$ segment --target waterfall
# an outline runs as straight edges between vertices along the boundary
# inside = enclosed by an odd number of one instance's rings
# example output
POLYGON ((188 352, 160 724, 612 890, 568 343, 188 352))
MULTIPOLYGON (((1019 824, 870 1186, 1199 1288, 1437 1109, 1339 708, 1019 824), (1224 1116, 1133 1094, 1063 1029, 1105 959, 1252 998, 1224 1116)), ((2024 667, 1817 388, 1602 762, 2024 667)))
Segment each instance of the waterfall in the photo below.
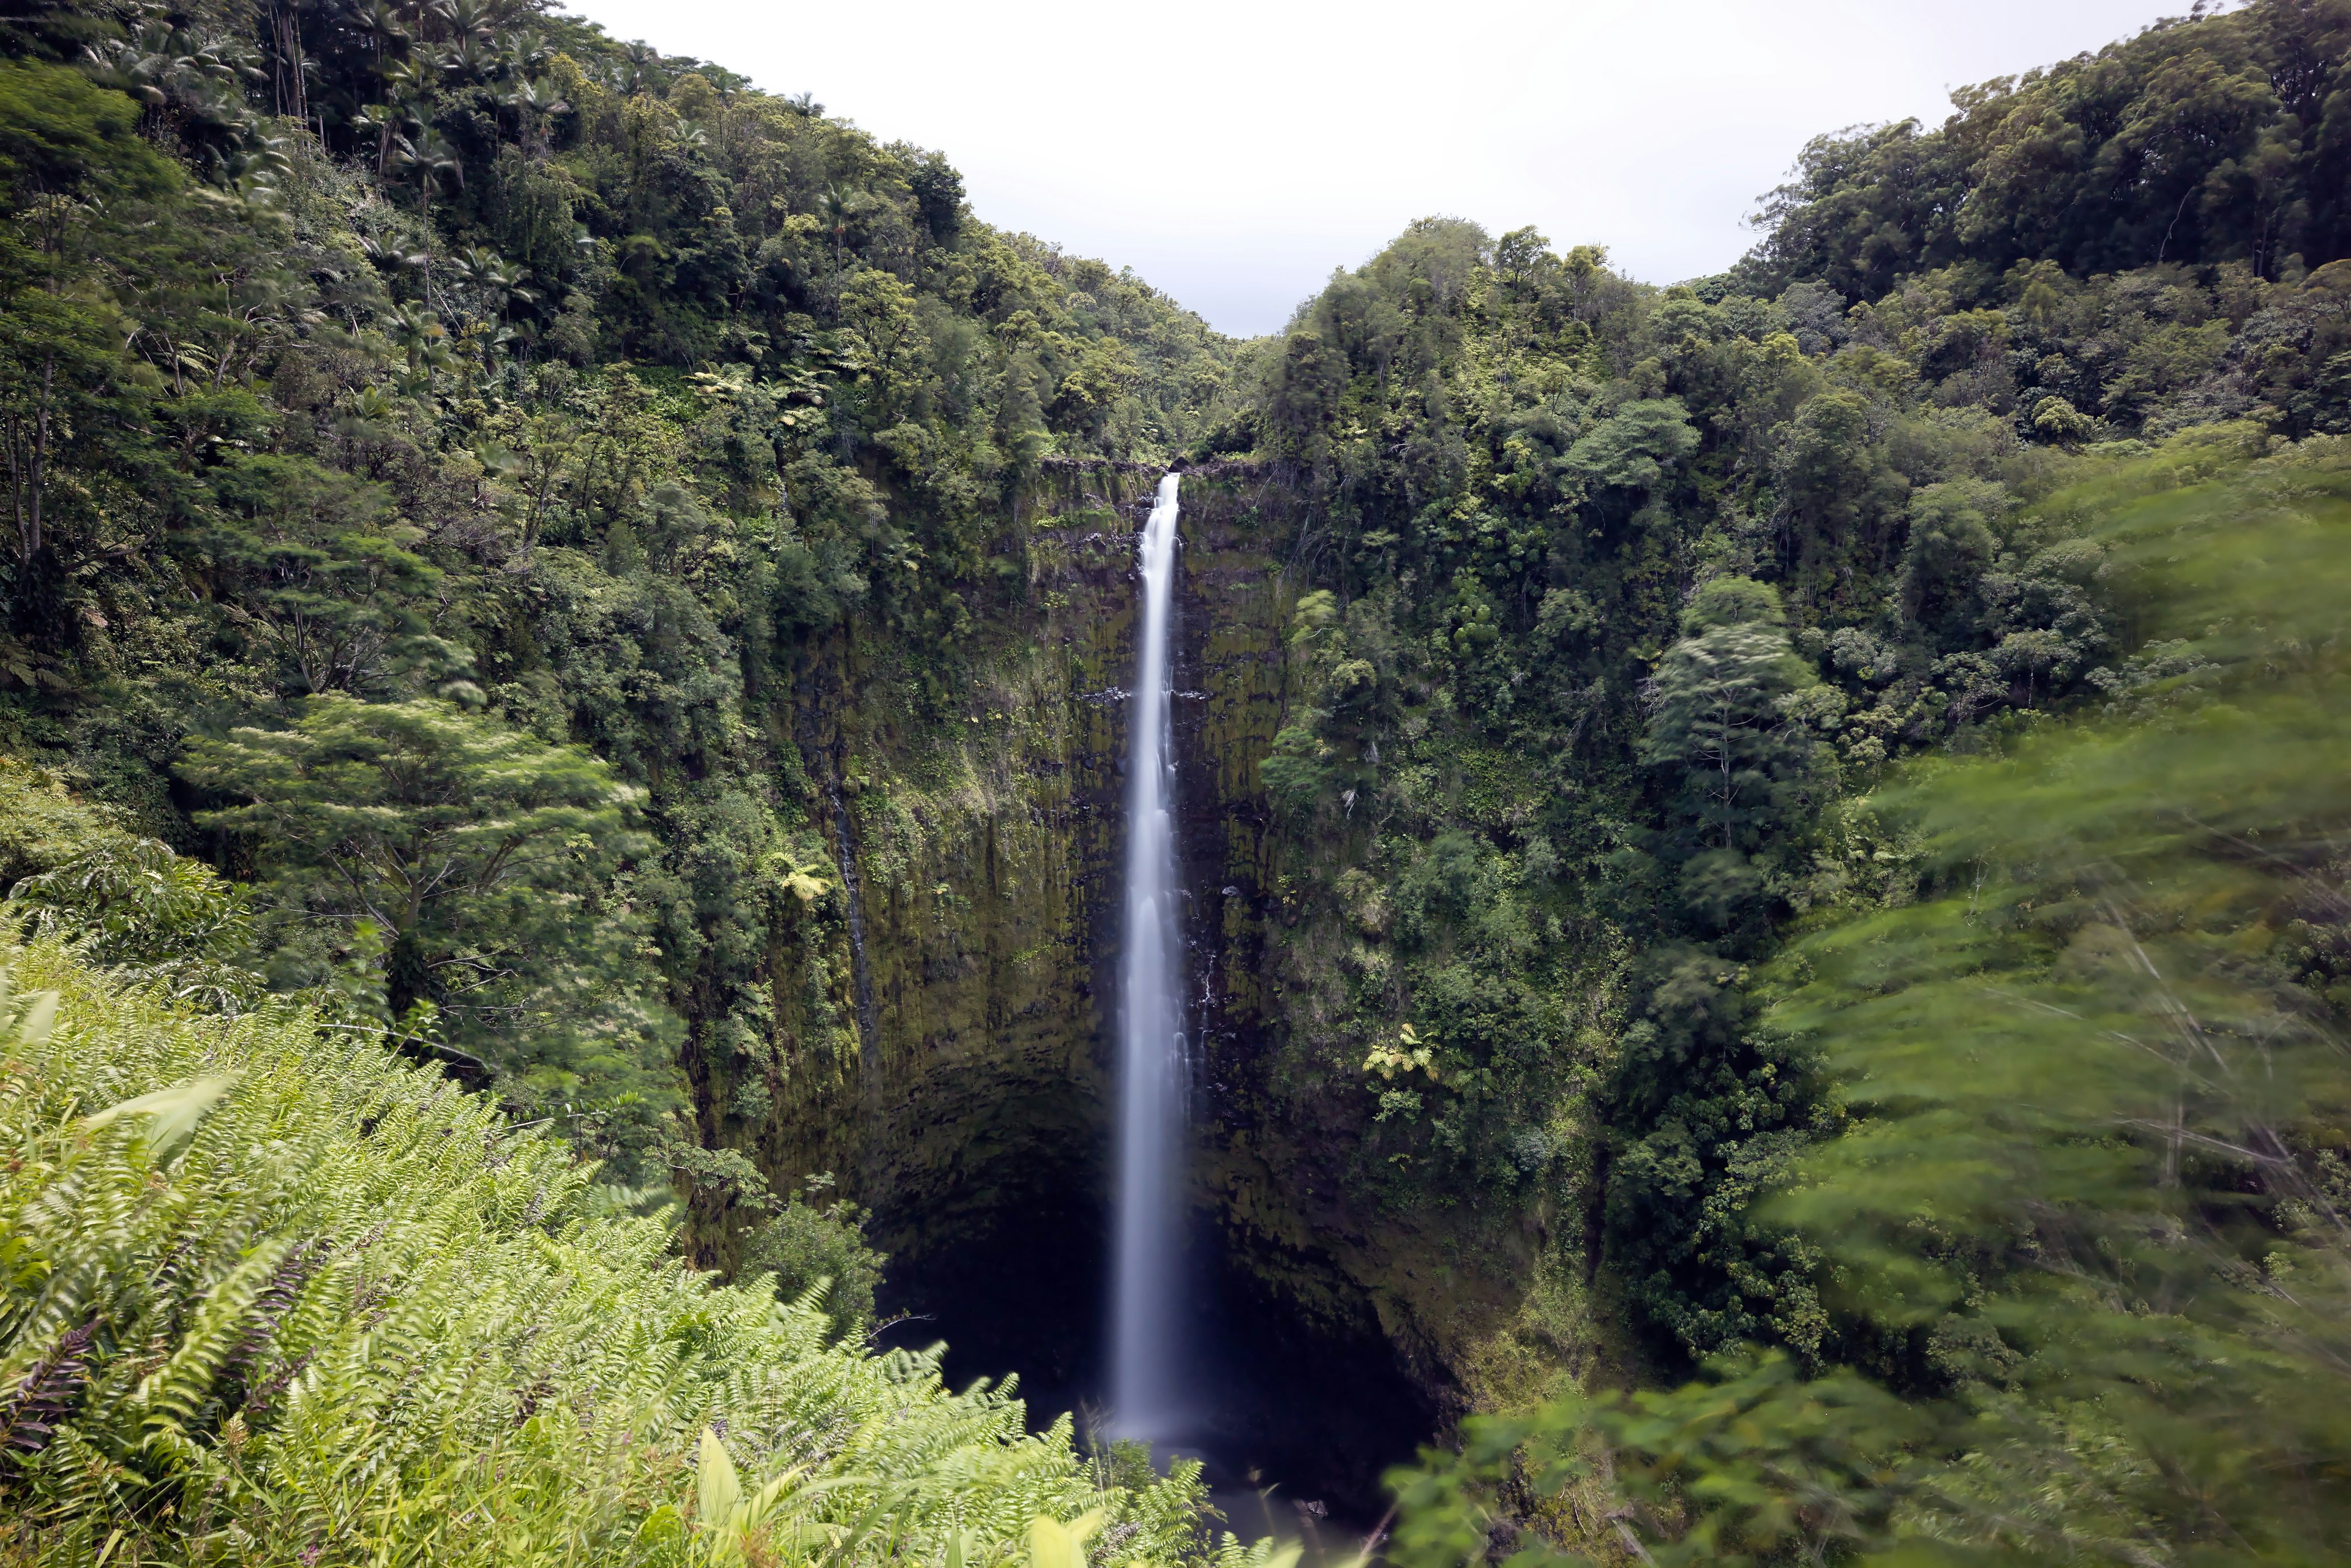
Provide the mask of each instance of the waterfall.
POLYGON ((1182 1417, 1178 1385, 1185 1354, 1180 1260, 1184 1249, 1184 1186, 1189 1071, 1182 1003, 1182 951, 1173 820, 1176 779, 1170 716, 1172 595, 1178 513, 1178 476, 1164 476, 1141 541, 1140 563, 1144 594, 1130 713, 1125 892, 1121 936, 1118 1075, 1117 1181, 1113 1255, 1112 1402, 1114 1429, 1123 1437, 1165 1439, 1182 1417))

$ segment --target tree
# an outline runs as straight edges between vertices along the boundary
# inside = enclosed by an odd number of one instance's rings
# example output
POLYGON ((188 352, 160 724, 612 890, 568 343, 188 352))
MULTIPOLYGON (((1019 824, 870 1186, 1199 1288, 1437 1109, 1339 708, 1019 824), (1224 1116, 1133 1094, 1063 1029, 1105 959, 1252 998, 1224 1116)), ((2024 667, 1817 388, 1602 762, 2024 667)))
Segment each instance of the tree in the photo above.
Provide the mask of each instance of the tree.
POLYGON ((109 197, 160 195, 179 183, 177 168, 136 134, 140 110, 128 97, 96 87, 80 70, 20 60, 0 60, 0 204, 19 212, 42 195, 70 195, 91 190, 109 197))
POLYGON ((1648 685, 1649 722, 1638 752, 1669 789, 1656 858, 1674 878, 1653 884, 1649 919, 1663 936, 1634 970, 1643 1002, 1623 1032, 1608 1092, 1614 1144, 1604 1198, 1612 1256, 1646 1318, 1692 1355, 1755 1336, 1816 1349, 1821 1316, 1805 1248, 1746 1222, 1741 1210, 1815 1131, 1821 1106, 1807 1059, 1782 1034, 1759 1028, 1747 968, 1771 947, 1771 892, 1807 821, 1798 793, 1813 773, 1814 746, 1791 700, 1817 681, 1791 650, 1776 591, 1745 577, 1719 576, 1700 586, 1682 612, 1681 632, 1648 685))
POLYGON ((370 977, 380 1009, 392 1019, 446 1022, 453 1041, 520 1081, 510 1090, 527 1097, 642 1097, 652 1091, 641 1052, 660 1031, 659 1009, 633 994, 618 968, 635 951, 637 918, 613 880, 637 847, 627 823, 642 792, 616 782, 606 766, 578 747, 550 745, 442 700, 370 704, 332 693, 306 700, 289 729, 235 728, 225 739, 192 741, 182 771, 193 783, 240 803, 199 814, 201 826, 254 836, 265 875, 260 903, 278 917, 273 968, 282 979, 319 979, 327 946, 370 977))
MULTIPOLYGON (((836 1202, 820 1209, 796 1190, 764 1221, 747 1246, 735 1278, 747 1281, 762 1274, 770 1275, 778 1299, 794 1302, 811 1291, 821 1289, 821 1304, 836 1339, 863 1333, 872 1324, 875 1294, 887 1259, 868 1246, 863 1231, 864 1213, 852 1203, 836 1202)), ((810 1179, 810 1188, 831 1186, 830 1175, 810 1179)))
POLYGON ((59 457, 101 421, 126 416, 115 395, 114 374, 120 367, 119 338, 102 308, 33 287, 19 291, 0 315, 0 450, 4 448, 19 600, 40 589, 56 589, 40 568, 54 556, 58 518, 51 501, 59 457))
POLYGON ((77 69, 0 60, 0 209, 16 221, 0 239, 0 449, 4 449, 14 543, 15 621, 37 645, 52 645, 68 634, 58 609, 66 583, 54 537, 59 521, 51 501, 59 466, 86 455, 95 437, 114 424, 136 427, 144 422, 120 382, 121 331, 103 292, 89 287, 89 258, 135 226, 110 218, 105 204, 160 196, 178 184, 176 169, 137 136, 138 110, 121 95, 100 90, 77 69))
POLYGON ((414 552, 420 530, 388 517, 381 489, 299 457, 256 455, 225 463, 209 476, 215 493, 237 523, 213 530, 205 552, 224 571, 216 592, 221 609, 251 645, 273 663, 286 687, 301 695, 340 691, 360 695, 381 695, 403 674, 444 683, 463 676, 468 662, 463 651, 434 632, 425 614, 444 575, 414 552))
POLYGON ((70 940, 80 956, 138 984, 161 984, 177 998, 233 1014, 257 999, 258 977, 231 964, 251 939, 248 891, 228 882, 205 863, 180 856, 161 841, 128 832, 106 813, 74 800, 43 774, 13 763, 0 767, 0 817, 9 827, 0 837, 0 882, 6 883, 6 908, 22 913, 28 936, 70 940))
POLYGON ((1979 629, 1984 610, 1979 586, 1994 558, 1997 546, 1988 518, 1997 515, 2002 497, 1998 486, 1984 483, 1948 482, 1922 487, 1912 498, 1909 536, 1902 563, 1901 585, 1905 612, 1940 650, 1965 644, 1979 629))
POLYGON ((1788 809, 1811 764, 1813 742, 1785 712, 1785 699, 1815 681, 1790 647, 1776 591, 1747 578, 1725 577, 1712 580, 1696 593, 1681 622, 1685 635, 1669 649, 1648 689, 1651 717, 1640 747, 1641 759, 1665 775, 1687 829, 1704 844, 1719 850, 1750 849, 1788 809))

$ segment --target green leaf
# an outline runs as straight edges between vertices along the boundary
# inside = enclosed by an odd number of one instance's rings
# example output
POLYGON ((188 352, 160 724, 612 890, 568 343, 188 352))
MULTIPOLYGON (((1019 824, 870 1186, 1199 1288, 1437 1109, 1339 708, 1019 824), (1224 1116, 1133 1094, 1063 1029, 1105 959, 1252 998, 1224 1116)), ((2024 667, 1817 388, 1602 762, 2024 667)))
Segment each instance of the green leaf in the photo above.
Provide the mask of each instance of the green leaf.
POLYGON ((742 1494, 737 1471, 729 1453, 713 1430, 705 1427, 699 1438, 697 1475, 697 1520, 705 1529, 725 1527, 742 1494))
POLYGON ((239 1080, 237 1074, 201 1078, 122 1102, 85 1119, 83 1125, 93 1132, 129 1117, 142 1116, 152 1118, 144 1136, 147 1144, 161 1158, 193 1134, 198 1124, 239 1080))

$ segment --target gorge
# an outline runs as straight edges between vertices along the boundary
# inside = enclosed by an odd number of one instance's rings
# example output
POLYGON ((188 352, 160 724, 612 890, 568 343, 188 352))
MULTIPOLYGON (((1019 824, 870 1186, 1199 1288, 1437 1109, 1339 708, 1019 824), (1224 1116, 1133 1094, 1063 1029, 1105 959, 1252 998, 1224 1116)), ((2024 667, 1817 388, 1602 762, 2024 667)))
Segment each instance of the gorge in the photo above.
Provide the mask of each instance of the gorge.
POLYGON ((859 1171, 874 1243, 891 1256, 882 1315, 909 1314, 889 1342, 919 1347, 944 1338, 954 1379, 1017 1373, 1040 1420, 1078 1408, 1125 1433, 1113 1291, 1123 1268, 1113 1207, 1131 1193, 1119 1166, 1122 1115, 1156 1109, 1162 1183, 1193 1159, 1178 1187, 1135 1198, 1158 1208, 1161 1319, 1140 1333, 1191 1406, 1153 1435, 1211 1455, 1220 1479, 1239 1485, 1253 1472, 1367 1522, 1381 1511, 1376 1478, 1436 1427, 1446 1385, 1416 1378, 1390 1347, 1375 1283, 1269 1195, 1279 1180, 1247 1154, 1261 1071, 1267 815, 1251 773, 1280 721, 1282 563, 1294 546, 1295 509, 1270 471, 1229 464, 1188 466, 1160 482, 1159 495, 1184 486, 1180 553, 1176 512, 1155 505, 1152 472, 1142 465, 1071 467, 1038 503, 1029 538, 1047 567, 1036 585, 1051 678, 991 688, 991 724, 965 765, 997 789, 976 822, 977 788, 916 792, 890 741, 870 732, 841 745, 872 771, 855 787, 861 821, 896 821, 903 838, 862 834, 852 853, 902 855, 918 832, 925 855, 879 883, 865 940, 874 953, 881 1092, 847 1082, 790 1106, 781 1168, 859 1171), (1123 933, 1136 921, 1166 940, 1167 1009, 1189 994, 1196 1075, 1188 1091, 1175 1082, 1168 1027, 1126 1033, 1134 981, 1123 933), (1191 914, 1178 927, 1141 918, 1129 903, 1157 855, 1191 914), (1123 1102, 1121 1071, 1130 1049, 1164 1064, 1157 1106, 1123 1102), (1155 777, 1173 796, 1158 844, 1127 830, 1155 777), (1167 663, 1153 676, 1148 591, 1157 574, 1167 663), (1143 695, 1162 686, 1160 766, 1138 762, 1152 722, 1143 695), (875 776, 893 779, 890 815, 872 810, 875 776), (1196 1354, 1166 1354, 1187 1328, 1196 1354), (1179 1095, 1202 1108, 1187 1128, 1179 1095), (870 1120, 842 1107, 880 1105, 870 1120))
POLYGON ((1270 1568, 1206 1509, 1374 1529, 1398 1564, 1924 1560, 2325 1561, 2351 1548, 2342 1474, 2351 980, 2342 621, 2351 444, 2351 0, 2254 0, 1955 96, 1948 122, 1850 128, 1807 146, 1734 266, 1667 287, 1625 276, 1602 246, 1428 216, 1326 284, 1278 335, 1234 340, 1133 275, 987 224, 948 160, 528 0, 155 6, 108 0, 0 16, 0 434, 14 524, 0 561, 0 1563, 622 1561, 697 1568, 1270 1568))

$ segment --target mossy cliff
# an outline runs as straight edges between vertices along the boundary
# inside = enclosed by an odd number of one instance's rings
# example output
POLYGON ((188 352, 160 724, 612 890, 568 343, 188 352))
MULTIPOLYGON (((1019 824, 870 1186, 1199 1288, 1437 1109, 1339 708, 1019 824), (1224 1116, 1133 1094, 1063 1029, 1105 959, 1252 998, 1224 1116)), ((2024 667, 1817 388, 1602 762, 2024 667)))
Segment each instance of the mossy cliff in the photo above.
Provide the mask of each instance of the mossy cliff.
POLYGON ((1055 469, 1011 511, 995 603, 981 605, 968 630, 963 680, 943 704, 923 695, 897 643, 862 621, 815 647, 768 707, 768 722, 805 772, 781 783, 804 810, 826 887, 768 954, 774 1049, 707 1064, 697 1096, 705 1142, 744 1148, 778 1187, 831 1171, 844 1194, 871 1207, 875 1244, 912 1264, 987 1244, 1002 1220, 1050 1209, 1093 1234, 1104 1151, 1104 980, 1114 956, 1103 915, 1119 852, 1123 682, 1131 676, 1133 507, 1156 476, 1107 465, 1055 469))
MULTIPOLYGON (((1313 631, 1332 607, 1311 588, 1327 526, 1294 476, 1272 465, 1223 464, 1187 475, 1180 685, 1197 697, 1176 706, 1188 883, 1195 891, 1204 1098, 1199 1193, 1231 1266, 1329 1343, 1383 1339, 1441 1412, 1518 1406, 1555 1387, 1563 1374, 1604 1372, 1618 1335, 1590 1313, 1585 1233, 1593 1176, 1574 1091, 1555 1096, 1568 1117, 1540 1172, 1501 1189, 1451 1181, 1381 1124, 1386 1080, 1366 1071, 1365 1058, 1395 999, 1381 894, 1377 823, 1343 797, 1337 822, 1306 822, 1270 800, 1262 767, 1329 681, 1313 631)), ((1468 755, 1406 725, 1386 737, 1396 782, 1448 815, 1525 810, 1544 785, 1508 760, 1468 755)), ((1573 957, 1552 976, 1563 1009, 1607 1007, 1612 962, 1603 944, 1568 942, 1573 957)))
MULTIPOLYGON (((969 679, 941 713, 883 634, 843 632, 819 646, 767 708, 778 755, 796 750, 805 776, 778 781, 803 807, 826 883, 766 956, 774 1008, 764 1049, 692 1055, 704 1141, 745 1151, 779 1189, 825 1171, 871 1212, 870 1238, 895 1259, 896 1303, 961 1336, 968 1372, 1010 1356, 1041 1402, 1086 1392, 1104 1224, 1126 710, 1136 593, 1133 543, 1158 475, 1136 465, 1053 467, 1013 510, 997 601, 978 608, 967 641, 969 679), (956 1301, 986 1287, 998 1322, 956 1322, 956 1301)), ((1290 629, 1315 540, 1307 506, 1277 471, 1220 463, 1185 475, 1175 704, 1202 1064, 1198 1201, 1238 1282, 1336 1343, 1383 1340, 1441 1408, 1509 1400, 1496 1352, 1546 1276, 1543 1207, 1435 1207, 1364 1180, 1364 1134, 1373 1108, 1353 1046, 1322 1028, 1331 953, 1362 939, 1298 886, 1304 862, 1331 852, 1284 827, 1268 803, 1259 770, 1301 687, 1290 629)))

